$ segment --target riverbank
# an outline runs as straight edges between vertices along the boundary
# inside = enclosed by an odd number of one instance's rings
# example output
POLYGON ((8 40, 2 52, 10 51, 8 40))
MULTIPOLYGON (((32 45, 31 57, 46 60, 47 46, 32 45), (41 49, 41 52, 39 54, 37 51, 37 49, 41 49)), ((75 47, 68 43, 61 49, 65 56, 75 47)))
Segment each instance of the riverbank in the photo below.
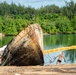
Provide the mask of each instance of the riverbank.
POLYGON ((63 65, 55 65, 41 66, 0 66, 0 75, 76 75, 76 64, 65 64, 67 65, 61 64, 63 65))

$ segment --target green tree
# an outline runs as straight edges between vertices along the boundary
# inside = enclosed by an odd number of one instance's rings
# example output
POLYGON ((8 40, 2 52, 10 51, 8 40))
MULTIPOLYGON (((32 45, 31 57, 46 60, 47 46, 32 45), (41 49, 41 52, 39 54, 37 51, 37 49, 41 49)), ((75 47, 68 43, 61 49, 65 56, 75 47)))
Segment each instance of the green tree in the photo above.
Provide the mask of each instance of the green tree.
POLYGON ((76 5, 73 0, 72 0, 69 2, 65 1, 66 5, 66 6, 62 8, 62 14, 66 16, 68 16, 69 19, 73 19, 76 13, 75 10, 76 12, 76 6, 74 5, 76 5))

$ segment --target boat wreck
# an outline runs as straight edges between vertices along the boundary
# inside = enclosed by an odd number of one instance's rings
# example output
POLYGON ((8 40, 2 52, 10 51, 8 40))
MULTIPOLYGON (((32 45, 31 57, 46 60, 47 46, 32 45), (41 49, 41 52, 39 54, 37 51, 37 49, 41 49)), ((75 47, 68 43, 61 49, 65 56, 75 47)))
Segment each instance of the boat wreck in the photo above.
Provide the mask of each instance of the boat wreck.
POLYGON ((12 39, 4 50, 3 55, 2 53, 1 64, 3 66, 11 66, 9 65, 14 66, 29 66, 40 65, 44 65, 43 50, 43 33, 41 27, 37 24, 32 24, 30 25, 26 28, 24 29, 17 35, 12 39))

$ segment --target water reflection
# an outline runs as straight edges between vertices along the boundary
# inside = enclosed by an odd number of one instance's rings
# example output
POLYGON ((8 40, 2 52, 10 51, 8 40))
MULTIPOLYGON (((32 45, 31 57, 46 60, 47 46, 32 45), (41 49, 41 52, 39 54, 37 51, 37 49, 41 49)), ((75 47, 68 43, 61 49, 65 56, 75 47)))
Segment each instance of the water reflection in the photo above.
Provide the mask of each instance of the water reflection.
POLYGON ((67 50, 69 51, 65 51, 65 55, 67 59, 67 63, 76 63, 76 50, 67 50))
MULTIPOLYGON (((47 49, 48 50, 49 49, 62 47, 69 46, 76 45, 76 39, 75 41, 76 35, 76 34, 59 34, 57 35, 45 35, 44 38, 44 49, 46 50, 47 49)), ((67 61, 66 61, 66 64, 71 63, 76 63, 76 50, 67 50, 69 51, 64 51, 65 56, 67 61)), ((51 57, 56 56, 62 52, 56 52, 54 53, 44 55, 45 64, 56 64, 56 60, 57 61, 56 59, 53 63, 49 63, 50 58, 51 57), (50 57, 49 57, 49 56, 50 56, 50 57)), ((63 65, 65 62, 63 61, 62 62, 63 65)))
POLYGON ((14 36, 6 36, 2 37, 2 39, 0 39, 0 47, 1 47, 9 43, 14 36))
MULTIPOLYGON (((50 49, 57 48, 61 47, 68 46, 76 45, 76 39, 75 41, 76 35, 76 34, 60 34, 56 35, 45 35, 44 38, 44 48, 45 50, 50 49)), ((69 51, 64 51, 65 56, 67 61, 66 62, 62 61, 62 64, 75 63, 76 63, 76 50, 67 50, 69 51)), ((62 52, 56 52, 54 53, 49 54, 51 53, 49 53, 45 55, 44 56, 45 64, 54 64, 55 66, 57 59, 52 63, 49 63, 49 59, 50 61, 51 57, 56 56, 62 52)), ((10 41, 14 36, 6 36, 1 39, 0 40, 0 47, 1 47, 9 43, 10 41)))

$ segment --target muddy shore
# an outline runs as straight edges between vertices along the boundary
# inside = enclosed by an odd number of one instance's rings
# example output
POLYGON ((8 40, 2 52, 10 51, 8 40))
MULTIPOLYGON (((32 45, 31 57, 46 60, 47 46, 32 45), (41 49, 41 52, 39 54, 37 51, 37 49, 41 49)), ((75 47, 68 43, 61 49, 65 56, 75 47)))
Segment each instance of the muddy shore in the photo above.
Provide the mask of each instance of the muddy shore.
POLYGON ((63 65, 55 65, 41 66, 0 66, 0 75, 76 75, 76 64, 69 64, 65 65, 61 64, 63 65))

